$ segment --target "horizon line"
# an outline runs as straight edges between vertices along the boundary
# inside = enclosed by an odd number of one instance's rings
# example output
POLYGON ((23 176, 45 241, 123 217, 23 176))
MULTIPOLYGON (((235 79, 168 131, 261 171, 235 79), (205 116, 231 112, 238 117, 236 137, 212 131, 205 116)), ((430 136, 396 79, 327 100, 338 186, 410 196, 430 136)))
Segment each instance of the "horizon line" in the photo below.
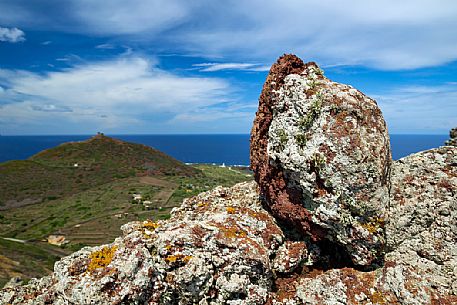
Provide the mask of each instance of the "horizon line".
MULTIPOLYGON (((137 133, 102 133, 103 135, 108 136, 211 136, 232 135, 246 135, 250 136, 250 133, 137 133)), ((87 136, 91 137, 97 135, 97 133, 93 134, 0 134, 0 137, 8 137, 45 136, 87 136)), ((389 136, 395 135, 433 135, 440 136, 449 135, 448 131, 447 133, 389 133, 389 136)))

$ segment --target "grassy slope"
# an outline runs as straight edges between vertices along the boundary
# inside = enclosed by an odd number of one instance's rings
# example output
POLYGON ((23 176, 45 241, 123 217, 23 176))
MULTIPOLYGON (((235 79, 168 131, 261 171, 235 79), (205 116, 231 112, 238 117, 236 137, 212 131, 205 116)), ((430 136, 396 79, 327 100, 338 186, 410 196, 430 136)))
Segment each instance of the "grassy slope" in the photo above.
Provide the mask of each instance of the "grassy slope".
POLYGON ((33 202, 59 198, 82 191, 87 190, 95 185, 101 185, 118 179, 140 175, 158 175, 191 177, 200 175, 199 171, 180 162, 155 149, 143 145, 124 142, 100 135, 86 141, 66 143, 54 148, 38 153, 27 160, 6 162, 0 165, 0 207, 4 206, 12 201, 22 202, 26 201, 33 202), (74 163, 78 163, 79 167, 74 167, 74 163))
POLYGON ((13 276, 21 276, 26 278, 39 277, 49 273, 53 270, 54 262, 59 259, 59 255, 53 251, 52 246, 48 245, 24 244, 12 241, 5 240, 0 237, 0 288, 13 276))
POLYGON ((142 145, 131 144, 104 137, 97 137, 89 141, 65 144, 38 154, 26 161, 13 161, 0 164, 0 200, 35 198, 40 198, 36 204, 0 211, 0 287, 13 275, 20 274, 26 278, 44 275, 51 270, 53 262, 63 255, 78 249, 85 245, 108 243, 120 234, 120 226, 128 221, 147 219, 167 219, 172 207, 180 204, 182 199, 210 189, 217 185, 229 186, 239 182, 253 179, 250 174, 233 169, 204 165, 187 166, 163 154, 142 145), (39 241, 51 234, 63 234, 71 242, 62 249, 39 241), (131 203, 131 193, 141 193, 144 197, 153 201, 152 210, 145 210, 143 205, 131 203), (3 240, 2 237, 10 237, 27 240, 26 244, 3 240), (74 162, 80 164, 78 168, 73 167, 74 162))

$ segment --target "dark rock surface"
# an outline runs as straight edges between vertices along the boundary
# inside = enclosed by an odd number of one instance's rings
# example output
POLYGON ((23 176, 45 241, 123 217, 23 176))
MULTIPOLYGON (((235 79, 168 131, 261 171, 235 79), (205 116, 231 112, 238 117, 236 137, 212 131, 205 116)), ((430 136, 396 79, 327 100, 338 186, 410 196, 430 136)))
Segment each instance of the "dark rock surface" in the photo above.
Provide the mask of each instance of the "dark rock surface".
POLYGON ((450 135, 450 139, 445 142, 445 145, 452 146, 457 146, 457 128, 452 128, 449 133, 450 135))

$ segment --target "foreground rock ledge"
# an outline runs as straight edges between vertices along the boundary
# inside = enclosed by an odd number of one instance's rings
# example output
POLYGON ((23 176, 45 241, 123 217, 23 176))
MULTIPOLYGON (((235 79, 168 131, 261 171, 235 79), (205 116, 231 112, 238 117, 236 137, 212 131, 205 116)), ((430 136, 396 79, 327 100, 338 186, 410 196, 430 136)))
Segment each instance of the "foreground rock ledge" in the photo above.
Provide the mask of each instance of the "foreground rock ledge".
POLYGON ((251 135, 251 166, 269 209, 276 218, 296 229, 303 238, 308 236, 315 241, 326 239, 340 244, 356 265, 369 265, 381 258, 385 243, 384 227, 389 199, 389 176, 391 161, 390 143, 385 122, 376 102, 350 86, 333 82, 325 77, 322 71, 314 62, 306 63, 294 55, 283 55, 272 67, 263 88, 251 135))
POLYGON ((156 222, 133 222, 122 226, 124 234, 109 245, 83 249, 56 263, 54 273, 50 276, 32 281, 26 286, 4 289, 0 292, 0 304, 285 304, 455 304, 457 300, 457 197, 457 147, 443 147, 410 156, 394 163, 392 169, 392 183, 391 208, 387 210, 386 234, 388 246, 384 264, 374 271, 364 272, 351 268, 323 268, 331 258, 314 244, 286 239, 287 232, 280 228, 273 217, 262 207, 255 182, 243 183, 230 188, 218 188, 184 201, 181 207, 173 210, 171 220, 156 222))

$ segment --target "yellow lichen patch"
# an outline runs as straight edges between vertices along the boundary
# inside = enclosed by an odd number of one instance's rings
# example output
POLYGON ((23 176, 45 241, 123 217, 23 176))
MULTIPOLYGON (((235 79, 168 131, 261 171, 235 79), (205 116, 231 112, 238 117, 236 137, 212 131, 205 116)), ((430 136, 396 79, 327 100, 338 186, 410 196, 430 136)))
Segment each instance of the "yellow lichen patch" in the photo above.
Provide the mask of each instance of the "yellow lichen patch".
POLYGON ((199 202, 197 205, 197 207, 202 207, 207 205, 207 203, 205 202, 199 202))
POLYGON ((176 263, 181 263, 179 262, 185 263, 189 262, 189 261, 192 257, 193 256, 178 254, 174 255, 168 255, 165 259, 166 262, 171 264, 176 263))
POLYGON ((388 304, 386 299, 384 297, 382 293, 378 291, 374 291, 371 296, 370 299, 373 304, 377 304, 381 305, 388 304))
POLYGON ((374 217, 369 221, 365 223, 361 223, 361 226, 371 233, 372 234, 378 232, 378 230, 384 227, 385 222, 384 218, 380 217, 374 217))
POLYGON ((224 236, 228 238, 243 238, 247 236, 247 235, 246 231, 236 227, 224 227, 220 229, 224 236))
POLYGON ((143 228, 153 231, 161 225, 157 223, 152 221, 153 220, 147 220, 143 222, 143 228))
POLYGON ((227 213, 230 214, 234 214, 236 211, 237 210, 233 207, 227 207, 226 210, 227 213))
POLYGON ((168 251, 170 251, 172 247, 172 246, 168 244, 168 246, 167 244, 164 248, 168 251))
POLYGON ((100 250, 91 253, 90 257, 90 261, 87 268, 87 272, 91 273, 100 268, 106 268, 111 262, 113 258, 114 254, 118 248, 117 246, 114 246, 110 247, 104 247, 100 250))

